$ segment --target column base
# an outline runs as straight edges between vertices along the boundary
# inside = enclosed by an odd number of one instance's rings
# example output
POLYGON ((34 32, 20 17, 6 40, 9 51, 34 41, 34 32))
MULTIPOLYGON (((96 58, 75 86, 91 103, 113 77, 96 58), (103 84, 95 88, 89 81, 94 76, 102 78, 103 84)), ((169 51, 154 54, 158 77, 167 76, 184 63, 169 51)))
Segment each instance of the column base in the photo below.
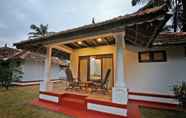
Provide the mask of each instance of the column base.
POLYGON ((53 89, 53 83, 54 82, 50 81, 48 83, 48 89, 47 87, 48 91, 52 91, 53 89))
POLYGON ((50 81, 41 81, 40 84, 40 91, 44 91, 42 92, 48 91, 52 91, 53 89, 53 83, 50 81))
POLYGON ((128 102, 128 89, 124 87, 114 87, 112 90, 112 101, 113 103, 122 104, 127 104, 128 102))
POLYGON ((46 81, 40 81, 40 91, 44 91, 43 92, 47 91, 47 85, 46 81))

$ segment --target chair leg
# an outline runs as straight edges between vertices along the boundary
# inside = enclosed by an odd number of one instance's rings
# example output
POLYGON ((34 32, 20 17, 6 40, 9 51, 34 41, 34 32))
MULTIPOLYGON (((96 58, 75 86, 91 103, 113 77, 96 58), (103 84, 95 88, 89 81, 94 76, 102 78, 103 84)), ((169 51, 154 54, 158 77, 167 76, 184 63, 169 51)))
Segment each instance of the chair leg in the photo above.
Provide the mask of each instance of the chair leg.
POLYGON ((105 94, 106 96, 107 90, 104 89, 103 92, 104 96, 105 94))
POLYGON ((91 87, 91 89, 90 93, 92 93, 96 92, 96 89, 93 87, 91 87))

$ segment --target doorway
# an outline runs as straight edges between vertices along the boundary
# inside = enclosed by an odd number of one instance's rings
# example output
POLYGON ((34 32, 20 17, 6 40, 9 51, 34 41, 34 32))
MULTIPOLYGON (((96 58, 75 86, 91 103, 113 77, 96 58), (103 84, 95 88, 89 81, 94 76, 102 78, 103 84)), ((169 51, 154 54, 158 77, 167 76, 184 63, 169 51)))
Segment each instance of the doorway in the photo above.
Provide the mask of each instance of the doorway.
POLYGON ((109 88, 112 88, 113 84, 113 54, 106 54, 102 55, 95 55, 83 56, 79 56, 79 63, 78 76, 80 80, 84 82, 89 81, 94 81, 98 82, 103 80, 105 76, 109 68, 110 70, 111 68, 111 72, 108 79, 109 80, 108 83, 109 88))

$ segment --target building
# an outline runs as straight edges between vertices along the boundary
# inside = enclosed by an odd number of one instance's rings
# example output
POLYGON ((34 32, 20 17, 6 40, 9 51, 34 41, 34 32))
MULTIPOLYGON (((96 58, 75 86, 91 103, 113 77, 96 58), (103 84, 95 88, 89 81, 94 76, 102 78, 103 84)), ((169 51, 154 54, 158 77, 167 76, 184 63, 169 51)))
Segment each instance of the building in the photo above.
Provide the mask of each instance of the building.
POLYGON ((97 97, 93 96, 90 94, 86 95, 70 93, 64 91, 62 92, 54 90, 48 87, 50 78, 45 72, 44 81, 40 85, 40 93, 39 100, 51 102, 61 105, 67 103, 66 99, 69 97, 71 99, 83 99, 85 103, 85 109, 88 111, 96 111, 127 117, 128 111, 128 101, 132 100, 170 104, 178 104, 171 89, 171 86, 179 81, 185 81, 185 74, 184 70, 186 69, 185 50, 184 46, 186 42, 185 39, 186 33, 160 33, 161 29, 169 19, 171 15, 169 14, 165 5, 162 6, 144 10, 128 15, 114 18, 109 20, 94 24, 87 25, 80 27, 56 33, 51 36, 47 37, 43 40, 40 38, 32 40, 23 41, 15 44, 16 48, 31 49, 36 46, 42 46, 47 48, 46 68, 46 72, 49 72, 51 63, 51 53, 52 49, 59 49, 71 54, 70 65, 71 69, 75 78, 86 83, 88 81, 100 80, 104 77, 107 70, 111 68, 111 73, 109 77, 109 88, 111 91, 111 97, 105 100, 105 95, 97 97), (71 98, 74 94, 75 98, 71 98))
MULTIPOLYGON (((20 78, 20 80, 16 82, 14 82, 14 84, 19 85, 26 85, 39 84, 40 81, 43 80, 44 70, 44 66, 45 56, 41 54, 36 53, 28 51, 20 50, 12 48, 6 46, 0 48, 0 60, 14 59, 18 59, 23 60, 23 63, 20 68, 23 73, 22 78, 20 78)), ((63 65, 64 65, 62 61, 57 58, 53 57, 52 58, 52 67, 51 71, 52 79, 54 80, 65 79, 66 76, 65 75, 63 69, 63 65)))

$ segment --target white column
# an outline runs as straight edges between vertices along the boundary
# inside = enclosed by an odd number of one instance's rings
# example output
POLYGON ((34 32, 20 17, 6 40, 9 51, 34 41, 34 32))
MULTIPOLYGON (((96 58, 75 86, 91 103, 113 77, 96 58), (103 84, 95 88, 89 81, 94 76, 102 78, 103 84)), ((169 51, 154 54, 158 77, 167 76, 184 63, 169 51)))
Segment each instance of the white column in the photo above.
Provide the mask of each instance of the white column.
POLYGON ((124 59, 125 53, 124 55, 125 47, 125 42, 124 38, 125 34, 123 33, 118 33, 120 34, 115 34, 114 36, 115 40, 116 56, 115 62, 116 66, 115 73, 115 84, 112 90, 112 102, 114 103, 123 104, 127 104, 128 100, 128 93, 125 80, 125 72, 124 63, 124 59))
POLYGON ((52 52, 52 48, 51 47, 47 47, 47 52, 45 61, 44 70, 44 77, 43 75, 44 79, 45 80, 41 81, 40 86, 40 91, 47 91, 52 89, 52 83, 50 82, 51 78, 51 66, 52 52))

